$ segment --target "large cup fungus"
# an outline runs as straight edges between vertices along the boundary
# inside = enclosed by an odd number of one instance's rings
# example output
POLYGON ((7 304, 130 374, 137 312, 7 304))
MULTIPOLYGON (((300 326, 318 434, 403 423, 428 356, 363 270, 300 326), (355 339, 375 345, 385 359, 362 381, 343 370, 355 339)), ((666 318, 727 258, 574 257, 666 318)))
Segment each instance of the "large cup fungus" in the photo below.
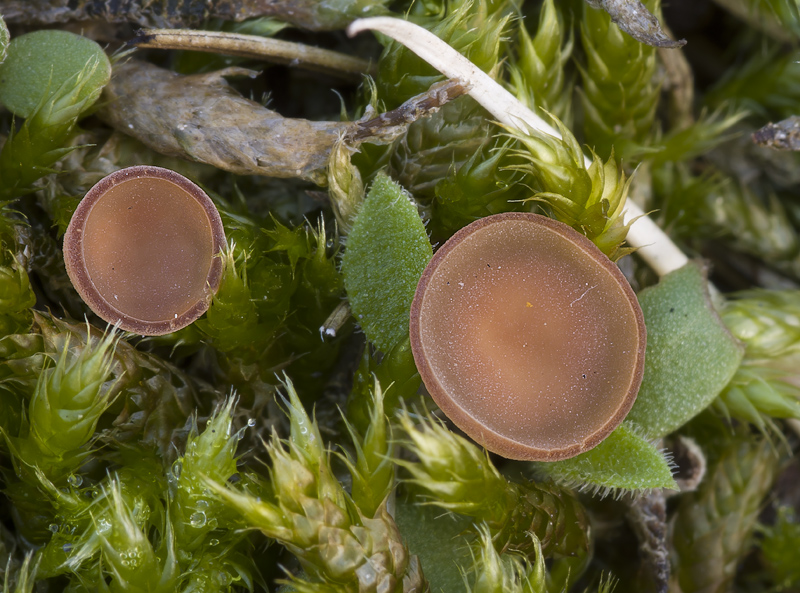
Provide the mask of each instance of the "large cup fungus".
POLYGON ((411 307, 410 336, 415 361, 428 391, 445 414, 467 434, 493 452, 514 459, 552 461, 571 457, 594 447, 621 423, 633 404, 642 378, 646 338, 643 316, 636 297, 620 270, 586 238, 562 223, 535 214, 509 213, 483 218, 460 230, 436 252, 421 278, 411 307))
POLYGON ((69 277, 82 298, 97 315, 125 330, 144 335, 160 335, 181 329, 194 321, 206 311, 221 279, 222 263, 219 253, 225 243, 224 229, 218 212, 210 199, 198 186, 174 171, 152 166, 136 166, 117 171, 101 180, 88 192, 74 213, 64 238, 64 258, 69 277))

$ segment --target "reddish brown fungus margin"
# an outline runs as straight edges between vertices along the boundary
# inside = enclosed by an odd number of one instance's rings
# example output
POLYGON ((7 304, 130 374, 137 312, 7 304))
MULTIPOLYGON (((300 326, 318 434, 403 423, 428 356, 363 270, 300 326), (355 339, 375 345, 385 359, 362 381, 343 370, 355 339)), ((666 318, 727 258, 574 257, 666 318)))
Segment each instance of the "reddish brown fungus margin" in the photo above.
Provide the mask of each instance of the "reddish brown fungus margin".
POLYGON ((632 407, 642 379, 646 339, 644 319, 636 297, 621 271, 586 238, 564 224, 539 215, 524 213, 505 213, 481 219, 460 230, 436 252, 420 279, 411 309, 410 338, 415 360, 425 385, 439 407, 464 432, 491 451, 512 459, 551 461, 572 457, 593 448, 619 425, 632 407))
POLYGON ((209 197, 196 185, 178 173, 164 168, 142 165, 119 170, 104 178, 89 191, 76 209, 64 237, 64 260, 69 277, 81 297, 98 316, 124 330, 144 335, 162 335, 188 326, 206 311, 221 279, 222 261, 219 254, 225 243, 224 229, 218 212, 209 197))

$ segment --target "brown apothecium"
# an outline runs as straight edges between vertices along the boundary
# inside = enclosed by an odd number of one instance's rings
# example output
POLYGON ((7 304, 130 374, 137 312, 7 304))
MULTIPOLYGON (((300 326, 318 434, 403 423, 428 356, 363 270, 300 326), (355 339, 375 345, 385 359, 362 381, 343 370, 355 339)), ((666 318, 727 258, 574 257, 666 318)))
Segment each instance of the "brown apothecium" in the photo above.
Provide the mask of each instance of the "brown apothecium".
POLYGON ((594 447, 621 423, 633 404, 642 378, 646 338, 643 316, 636 297, 620 270, 586 238, 562 223, 535 214, 509 213, 483 218, 460 230, 436 252, 421 278, 411 307, 410 336, 415 360, 426 387, 437 404, 454 423, 487 449, 509 458, 551 461, 571 457, 594 447))
POLYGON ((64 258, 69 277, 82 298, 97 315, 124 330, 144 335, 160 335, 181 329, 194 321, 206 311, 221 279, 222 261, 219 254, 225 243, 224 229, 218 212, 210 199, 198 186, 174 171, 154 166, 134 166, 114 172, 100 181, 86 194, 73 215, 64 238, 64 258))

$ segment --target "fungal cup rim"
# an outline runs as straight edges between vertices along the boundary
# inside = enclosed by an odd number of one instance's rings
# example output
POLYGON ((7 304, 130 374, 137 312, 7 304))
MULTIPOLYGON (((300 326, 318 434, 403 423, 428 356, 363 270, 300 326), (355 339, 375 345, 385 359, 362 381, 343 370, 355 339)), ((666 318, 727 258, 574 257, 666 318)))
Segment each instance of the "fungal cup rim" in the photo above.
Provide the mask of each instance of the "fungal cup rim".
POLYGON ((435 252, 419 280, 410 311, 410 343, 418 371, 429 393, 448 418, 472 438, 489 450, 511 459, 538 461, 554 461, 569 458, 589 450, 597 445, 604 439, 624 420, 634 403, 643 377, 646 342, 646 330, 643 315, 636 296, 627 280, 618 267, 588 239, 564 223, 533 213, 510 212, 484 217, 462 228, 435 252), (422 339, 420 321, 425 294, 431 279, 442 261, 468 237, 488 226, 511 220, 528 222, 542 226, 572 243, 612 276, 619 286, 633 314, 637 329, 638 342, 630 381, 619 405, 611 416, 596 430, 579 441, 565 447, 550 449, 523 444, 482 424, 449 394, 431 368, 422 339))
POLYGON ((106 321, 116 325, 122 330, 149 336, 162 335, 182 329, 197 320, 208 308, 220 284, 223 271, 223 262, 220 256, 226 242, 224 228, 219 214, 210 197, 196 184, 182 175, 172 170, 151 165, 137 165, 117 170, 101 179, 88 191, 75 210, 64 236, 63 253, 67 273, 74 287, 93 312, 106 321), (190 307, 172 319, 155 321, 142 320, 120 311, 102 296, 92 280, 86 267, 84 256, 84 229, 94 207, 109 190, 131 179, 155 178, 172 183, 194 199, 206 214, 211 235, 213 253, 204 291, 204 296, 190 307))

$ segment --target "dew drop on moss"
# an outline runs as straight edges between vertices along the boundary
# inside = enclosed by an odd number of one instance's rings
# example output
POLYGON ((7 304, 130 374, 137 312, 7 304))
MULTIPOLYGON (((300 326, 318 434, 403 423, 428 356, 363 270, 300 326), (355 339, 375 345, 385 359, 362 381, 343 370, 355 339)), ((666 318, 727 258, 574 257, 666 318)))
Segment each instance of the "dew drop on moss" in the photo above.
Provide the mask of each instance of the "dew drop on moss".
POLYGON ((190 525, 195 528, 199 528, 205 526, 206 522, 206 515, 203 511, 199 511, 192 514, 189 519, 190 521, 190 525))

